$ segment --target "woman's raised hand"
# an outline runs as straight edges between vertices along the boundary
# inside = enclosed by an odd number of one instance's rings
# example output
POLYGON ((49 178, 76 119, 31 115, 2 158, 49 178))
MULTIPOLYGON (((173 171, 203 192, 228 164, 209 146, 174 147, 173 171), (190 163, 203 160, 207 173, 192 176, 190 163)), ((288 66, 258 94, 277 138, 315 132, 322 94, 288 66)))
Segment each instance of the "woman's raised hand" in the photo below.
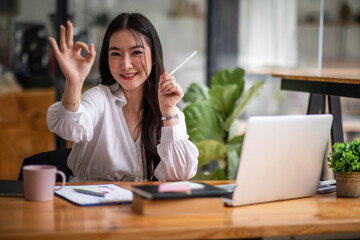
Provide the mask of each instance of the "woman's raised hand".
POLYGON ((95 49, 93 43, 89 46, 83 42, 79 42, 73 43, 73 24, 69 21, 67 21, 67 32, 63 25, 60 26, 60 49, 55 39, 51 37, 49 37, 50 42, 54 50, 56 58, 61 69, 67 81, 67 84, 81 86, 81 88, 85 79, 90 72, 92 66, 96 55, 95 49), (88 53, 87 57, 80 56, 82 50, 88 53))
MULTIPOLYGON (((163 116, 167 116, 174 115, 176 112, 175 105, 181 100, 184 95, 183 91, 179 83, 177 83, 175 77, 172 75, 166 75, 169 73, 166 71, 160 76, 158 94, 159 104, 160 110, 163 116)), ((164 122, 164 126, 169 126, 177 123, 178 121, 176 120, 174 121, 168 121, 164 122)))

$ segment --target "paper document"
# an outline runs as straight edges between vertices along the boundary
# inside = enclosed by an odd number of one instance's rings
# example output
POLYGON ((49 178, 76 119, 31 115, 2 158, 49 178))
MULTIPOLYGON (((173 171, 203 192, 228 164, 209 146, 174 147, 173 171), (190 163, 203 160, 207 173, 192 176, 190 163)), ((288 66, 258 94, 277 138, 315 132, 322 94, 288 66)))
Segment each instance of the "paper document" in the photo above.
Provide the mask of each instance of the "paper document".
POLYGON ((132 191, 125 189, 113 184, 103 184, 101 185, 81 185, 65 186, 61 189, 55 192, 55 194, 75 204, 82 206, 102 205, 117 204, 126 204, 131 203, 133 199, 133 195, 132 191), (102 193, 103 196, 96 196, 96 194, 86 193, 87 192, 102 193), (78 191, 82 189, 84 191, 78 191))

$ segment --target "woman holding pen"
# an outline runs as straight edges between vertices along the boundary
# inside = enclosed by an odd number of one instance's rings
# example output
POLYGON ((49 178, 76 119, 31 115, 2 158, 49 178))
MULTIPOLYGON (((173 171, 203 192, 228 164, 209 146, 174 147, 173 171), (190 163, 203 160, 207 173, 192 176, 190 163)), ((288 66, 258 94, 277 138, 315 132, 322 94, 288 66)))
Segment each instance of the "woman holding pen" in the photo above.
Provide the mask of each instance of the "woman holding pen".
POLYGON ((47 122, 50 130, 66 140, 73 141, 73 147, 68 159, 68 164, 74 175, 73 181, 108 181, 187 180, 193 177, 197 170, 197 163, 198 151, 195 145, 188 140, 184 115, 176 106, 183 96, 183 91, 173 75, 168 75, 164 68, 161 43, 154 27, 148 19, 139 13, 124 13, 119 15, 111 22, 106 31, 101 49, 99 66, 100 74, 100 84, 86 91, 81 95, 83 84, 85 79, 89 73, 96 55, 94 45, 88 46, 82 42, 73 43, 73 26, 71 22, 67 21, 67 30, 64 26, 60 26, 60 42, 59 47, 54 38, 48 37, 54 50, 56 58, 66 79, 65 89, 61 101, 54 104, 48 109, 47 122), (81 51, 88 51, 87 57, 80 56, 81 51))

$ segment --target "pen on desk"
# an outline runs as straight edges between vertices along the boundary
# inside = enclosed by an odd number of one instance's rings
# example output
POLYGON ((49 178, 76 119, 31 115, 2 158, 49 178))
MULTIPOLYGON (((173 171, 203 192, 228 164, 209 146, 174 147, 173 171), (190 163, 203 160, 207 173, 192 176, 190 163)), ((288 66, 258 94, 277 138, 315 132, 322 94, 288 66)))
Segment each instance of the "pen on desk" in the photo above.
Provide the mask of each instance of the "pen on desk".
POLYGON ((198 52, 196 50, 187 58, 179 65, 173 70, 169 73, 168 72, 168 76, 171 75, 172 75, 181 67, 189 60, 198 52))
POLYGON ((96 196, 100 197, 104 197, 105 195, 104 193, 92 191, 83 189, 75 189, 77 188, 73 189, 74 191, 85 194, 96 196))

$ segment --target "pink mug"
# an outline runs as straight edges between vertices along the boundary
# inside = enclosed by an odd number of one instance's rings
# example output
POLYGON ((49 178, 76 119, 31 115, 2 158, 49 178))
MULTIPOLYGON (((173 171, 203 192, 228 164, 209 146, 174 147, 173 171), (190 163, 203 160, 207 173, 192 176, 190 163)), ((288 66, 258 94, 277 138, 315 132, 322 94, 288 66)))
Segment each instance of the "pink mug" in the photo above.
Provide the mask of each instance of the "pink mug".
POLYGON ((25 200, 30 201, 47 201, 52 200, 54 195, 54 191, 59 190, 64 186, 66 182, 66 178, 65 174, 54 166, 50 165, 27 165, 23 167, 24 196, 25 200), (56 179, 56 174, 59 174, 62 178, 62 185, 58 187, 55 187, 56 179))

